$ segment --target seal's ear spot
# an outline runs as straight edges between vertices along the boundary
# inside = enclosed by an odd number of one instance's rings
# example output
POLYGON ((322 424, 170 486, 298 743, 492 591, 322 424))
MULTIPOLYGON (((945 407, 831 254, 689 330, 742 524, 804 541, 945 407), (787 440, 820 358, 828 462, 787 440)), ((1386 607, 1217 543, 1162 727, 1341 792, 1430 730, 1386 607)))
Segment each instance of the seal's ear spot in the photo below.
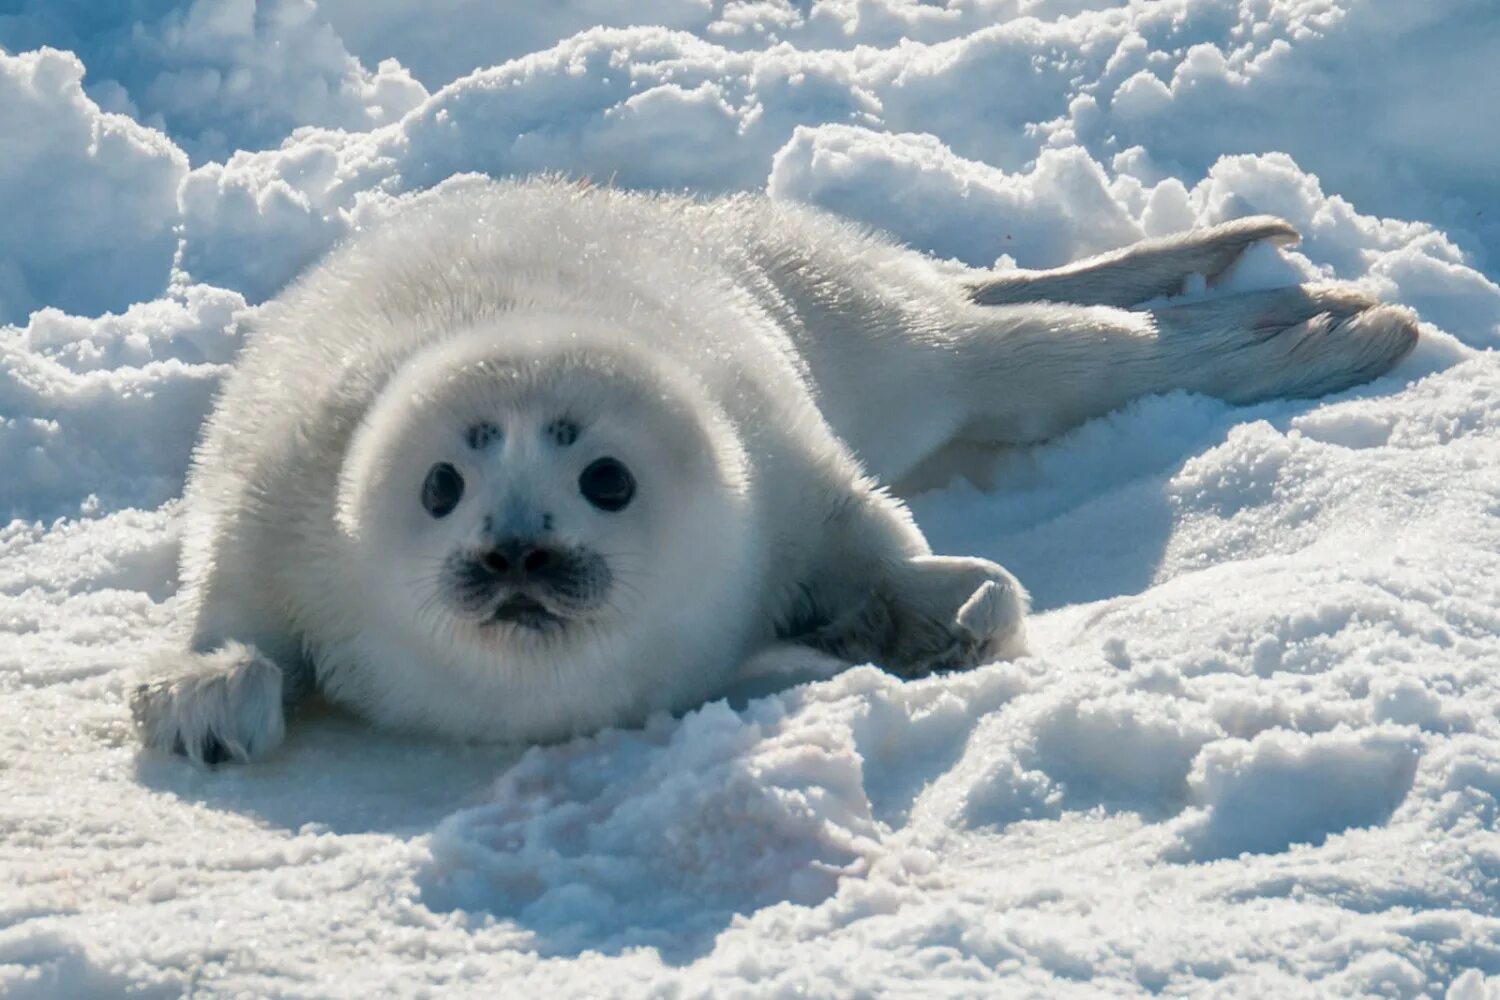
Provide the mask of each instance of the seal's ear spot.
POLYGON ((472 450, 480 450, 501 437, 501 429, 493 423, 488 421, 480 421, 470 426, 465 433, 465 441, 472 450))

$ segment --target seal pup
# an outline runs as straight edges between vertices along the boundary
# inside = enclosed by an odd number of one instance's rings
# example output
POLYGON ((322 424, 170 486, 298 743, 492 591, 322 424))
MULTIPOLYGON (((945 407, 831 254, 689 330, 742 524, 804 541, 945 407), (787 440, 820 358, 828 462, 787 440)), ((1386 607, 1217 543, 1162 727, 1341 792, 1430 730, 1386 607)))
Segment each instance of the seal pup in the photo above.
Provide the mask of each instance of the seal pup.
POLYGON ((1024 653, 1026 591, 1004 568, 987 560, 933 555, 902 503, 885 489, 955 448, 1038 442, 1144 394, 1183 388, 1236 402, 1333 392, 1384 373, 1414 345, 1415 317, 1341 286, 1304 286, 1134 312, 1122 307, 1179 291, 1187 275, 1219 276, 1252 242, 1295 239, 1287 223, 1258 217, 1145 244, 1053 271, 994 274, 942 263, 814 209, 749 195, 705 201, 536 180, 458 186, 420 198, 383 226, 339 248, 265 308, 208 420, 188 478, 182 543, 183 637, 149 661, 131 704, 144 743, 204 762, 256 759, 281 742, 288 708, 314 689, 378 724, 469 739, 552 741, 696 705, 726 690, 740 665, 779 643, 800 644, 912 677, 1024 653))

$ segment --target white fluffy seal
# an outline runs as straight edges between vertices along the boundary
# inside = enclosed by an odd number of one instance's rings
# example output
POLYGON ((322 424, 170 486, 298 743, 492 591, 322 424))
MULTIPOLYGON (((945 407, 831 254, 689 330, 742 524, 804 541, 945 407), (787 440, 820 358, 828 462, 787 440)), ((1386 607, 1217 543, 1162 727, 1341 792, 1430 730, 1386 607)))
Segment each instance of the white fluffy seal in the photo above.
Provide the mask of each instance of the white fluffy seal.
POLYGON ((913 676, 1024 652, 1025 591, 1005 569, 986 560, 934 556, 901 503, 883 490, 970 446, 1039 441, 1143 394, 1185 387, 1238 402, 1337 390, 1387 371, 1415 343, 1414 317, 1340 287, 1297 287, 1139 312, 1123 307, 1179 291, 1187 274, 1219 275, 1254 241, 1295 239, 1286 223, 1259 217, 1140 246, 1054 271, 994 274, 947 266, 820 212, 751 196, 704 202, 537 181, 477 185, 428 198, 331 255, 264 312, 209 420, 188 481, 182 563, 187 641, 153 660, 132 704, 145 743, 204 761, 257 758, 281 741, 286 708, 313 689, 380 724, 468 738, 545 742, 689 707, 723 692, 741 665, 775 643, 799 643, 913 676))

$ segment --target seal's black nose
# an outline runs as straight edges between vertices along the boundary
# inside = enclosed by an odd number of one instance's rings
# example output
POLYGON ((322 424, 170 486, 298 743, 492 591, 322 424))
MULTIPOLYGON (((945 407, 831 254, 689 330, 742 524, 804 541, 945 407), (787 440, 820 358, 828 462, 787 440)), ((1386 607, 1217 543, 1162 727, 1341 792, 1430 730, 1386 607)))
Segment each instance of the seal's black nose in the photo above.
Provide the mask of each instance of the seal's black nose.
POLYGON ((480 561, 486 570, 497 576, 520 578, 541 573, 552 567, 557 560, 557 555, 551 548, 528 539, 509 538, 498 541, 480 557, 480 561))

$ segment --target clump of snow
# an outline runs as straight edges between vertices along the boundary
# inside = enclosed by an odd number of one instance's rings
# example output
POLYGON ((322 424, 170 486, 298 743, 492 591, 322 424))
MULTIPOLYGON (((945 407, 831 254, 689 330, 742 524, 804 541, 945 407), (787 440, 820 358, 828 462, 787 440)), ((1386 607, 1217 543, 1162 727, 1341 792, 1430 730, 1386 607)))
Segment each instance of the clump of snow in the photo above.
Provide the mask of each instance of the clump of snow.
POLYGON ((1500 680, 1500 290, 1490 189, 1499 155, 1481 100, 1500 60, 1485 1, 961 0, 939 6, 900 0, 656 0, 629 8, 572 0, 527 11, 464 0, 429 6, 301 0, 144 0, 108 5, 33 1, 0 16, 0 509, 0 783, 0 991, 9 996, 417 994, 1135 994, 1493 996, 1500 978, 1500 680), (816 203, 973 266, 1035 267, 1255 211, 1285 215, 1305 234, 1296 249, 1257 248, 1213 286, 1189 280, 1188 298, 1335 277, 1420 310, 1420 347, 1390 376, 1332 399, 1231 406, 1181 393, 1141 400, 1045 445, 998 456, 987 493, 958 482, 915 499, 915 512, 939 551, 990 556, 1013 568, 1034 594, 1033 658, 906 684, 865 666, 831 676, 824 657, 777 655, 729 702, 555 747, 471 747, 386 735, 324 710, 297 719, 284 751, 260 766, 209 772, 136 751, 124 706, 126 670, 176 622, 176 504, 199 422, 259 303, 334 243, 455 175, 547 169, 638 187, 755 190, 816 203))
POLYGON ((1486 976, 1477 969, 1468 969, 1451 983, 1445 995, 1445 1000, 1496 1000, 1500 995, 1500 976, 1486 976))
POLYGON ((30 310, 49 304, 89 314, 161 295, 168 279, 177 240, 175 232, 177 188, 188 170, 185 156, 166 137, 122 115, 104 113, 81 89, 85 66, 71 53, 46 49, 14 56, 0 52, 0 219, 0 322, 24 319, 30 310))
MULTIPOLYGON (((453 79, 434 80, 432 97, 392 63, 371 74, 352 58, 310 0, 175 5, 159 0, 151 12, 59 19, 44 5, 0 23, 0 44, 83 36, 109 55, 91 94, 166 130, 204 163, 180 184, 181 264, 194 279, 232 287, 258 302, 360 223, 366 203, 429 187, 455 173, 559 170, 627 186, 727 190, 766 186, 886 226, 918 246, 984 265, 1002 256, 1032 267, 1253 210, 1285 214, 1308 230, 1310 257, 1344 277, 1368 276, 1383 291, 1405 291, 1452 327, 1451 297, 1488 302, 1484 333, 1495 331, 1500 290, 1477 270, 1495 241, 1484 215, 1484 178, 1471 170, 1437 196, 1424 186, 1447 174, 1411 166, 1430 157, 1436 136, 1393 122, 1375 147, 1351 139, 1327 143, 1325 121, 1364 132, 1358 108, 1329 109, 1282 94, 1291 87, 1363 94, 1387 79, 1379 62, 1344 54, 1352 39, 1386 51, 1452 33, 1462 10, 1444 19, 1381 15, 1317 0, 1233 10, 1226 0, 1097 8, 1091 4, 957 4, 944 11, 894 0, 856 5, 827 2, 782 13, 800 25, 837 25, 793 47, 713 28, 750 12, 745 5, 661 3, 661 27, 588 28, 545 49, 453 79), (1325 197, 1319 178, 1361 191, 1363 211, 1440 220, 1448 231, 1360 215, 1340 197, 1325 197), (1137 93, 1158 93, 1148 130, 1137 93), (921 209, 922 204, 948 205, 964 225, 921 209), (1245 112, 1246 103, 1283 109, 1277 116, 1245 112), (1284 113, 1305 106, 1320 109, 1316 121, 1284 113), (892 24, 914 41, 894 44, 892 24)), ((521 24, 509 38, 604 16, 585 2, 521 24)), ((488 6, 450 0, 456 25, 472 20, 478 41, 498 30, 488 6)), ((360 25, 376 34, 416 15, 379 4, 360 25)), ((1464 129, 1441 136, 1454 164, 1473 156, 1464 129)), ((774 5, 761 5, 753 16, 772 19, 774 5)), ((421 48, 420 31, 398 35, 421 48)))
POLYGON ((275 145, 296 127, 310 125, 365 129, 393 121, 425 99, 428 93, 394 60, 384 61, 367 71, 348 51, 312 0, 136 0, 130 3, 57 3, 53 0, 20 0, 19 9, 0 18, 0 45, 12 51, 49 45, 76 51, 90 68, 89 96, 108 110, 125 114, 168 134, 197 160, 221 158, 239 147, 258 148, 275 145))
POLYGON ((1056 136, 1098 151, 1139 146, 1171 173, 1206 169, 1221 154, 1281 150, 1366 211, 1386 215, 1408 214, 1438 224, 1473 249, 1484 248, 1487 267, 1500 261, 1500 222, 1489 208, 1494 163, 1500 162, 1500 136, 1473 120, 1474 100, 1500 85, 1488 0, 1454 0, 1433 4, 1296 0, 1268 4, 1168 3, 1135 20, 1083 101, 1071 104, 1066 118, 1050 125, 1056 136))
POLYGON ((424 900, 436 910, 498 911, 513 916, 536 935, 535 947, 547 954, 642 943, 673 953, 707 946, 733 916, 785 901, 815 906, 834 892, 841 876, 862 876, 876 851, 878 834, 851 736, 814 707, 791 714, 776 700, 762 700, 742 717, 718 702, 676 724, 662 717, 639 733, 611 732, 555 750, 532 750, 504 775, 494 790, 495 803, 450 816, 433 834, 433 864, 424 881, 424 900))
POLYGON ((1079 147, 1043 150, 1029 171, 1013 174, 958 157, 931 134, 886 134, 851 126, 799 127, 775 156, 766 187, 772 196, 813 203, 842 215, 876 224, 935 254, 986 267, 1002 257, 1025 259, 1029 266, 1053 266, 1144 238, 1143 226, 1111 192, 1105 170, 1079 147))
POLYGON ((0 488, 0 517, 49 519, 90 510, 156 506, 180 493, 187 458, 218 383, 239 343, 245 305, 238 293, 194 285, 176 296, 134 306, 122 314, 83 319, 49 308, 35 312, 26 328, 0 327, 0 466, 9 473, 0 488))
MULTIPOLYGON (((765 52, 781 42, 805 50, 856 52, 862 90, 878 97, 874 114, 891 131, 931 131, 958 153, 1014 170, 1043 145, 1080 145, 1101 162, 1128 150, 1154 176, 1201 176, 1220 155, 1282 150, 1371 213, 1420 217, 1449 230, 1471 249, 1484 248, 1491 265, 1500 248, 1500 223, 1488 206, 1492 166, 1500 157, 1493 130, 1470 125, 1472 100, 1496 87, 1492 34, 1483 30, 1488 0, 1456 0, 1434 5, 1303 0, 1245 5, 1219 0, 1119 4, 1102 0, 957 0, 937 6, 904 0, 820 0, 807 4, 729 0, 660 0, 649 22, 688 32, 719 47, 717 59, 733 74, 732 53, 765 52), (898 66, 880 56, 904 42, 898 66)), ((622 7, 584 0, 549 5, 546 14, 502 24, 495 7, 472 0, 443 0, 440 17, 419 17, 408 5, 324 2, 326 15, 368 62, 395 55, 434 90, 474 70, 547 48, 595 25, 627 26, 622 7)), ((769 112, 782 102, 774 99, 753 102, 769 112)), ((694 74, 690 56, 675 71, 694 74)))
POLYGON ((1354 827, 1371 827, 1385 822, 1410 791, 1417 765, 1418 744, 1400 733, 1376 728, 1354 734, 1344 731, 1308 735, 1271 729, 1248 741, 1224 741, 1199 756, 1189 782, 1194 800, 1204 808, 1179 827, 1186 859, 1207 860, 1247 853, 1278 853, 1295 844, 1321 845, 1329 835, 1354 827))
POLYGON ((894 47, 906 39, 929 43, 949 40, 1018 18, 1049 18, 1121 5, 1118 0, 948 0, 942 5, 904 0, 655 0, 646 19, 639 10, 607 0, 556 0, 522 18, 485 0, 437 0, 418 10, 406 3, 369 0, 320 0, 318 9, 366 64, 394 57, 432 89, 475 70, 548 48, 569 37, 596 26, 623 27, 645 23, 686 31, 734 50, 761 49, 784 43, 811 50, 849 49, 858 46, 894 47))

